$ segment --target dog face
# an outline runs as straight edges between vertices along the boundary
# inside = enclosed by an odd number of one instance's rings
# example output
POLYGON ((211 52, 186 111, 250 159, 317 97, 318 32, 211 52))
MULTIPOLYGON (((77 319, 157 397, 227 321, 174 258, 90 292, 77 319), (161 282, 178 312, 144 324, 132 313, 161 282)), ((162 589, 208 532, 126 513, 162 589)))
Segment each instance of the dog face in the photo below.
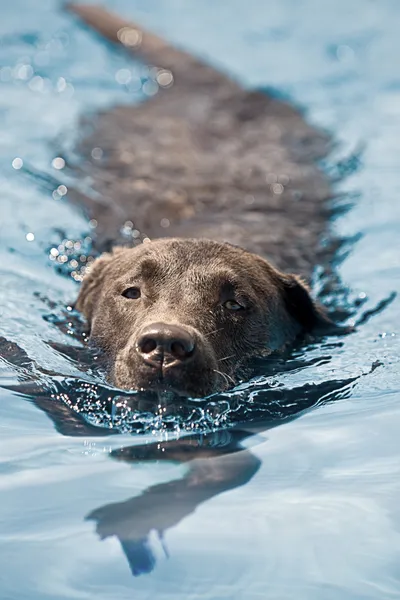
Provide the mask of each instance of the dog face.
POLYGON ((144 389, 174 392, 181 396, 200 397, 231 387, 245 376, 250 359, 282 348, 302 332, 312 330, 324 317, 312 301, 306 288, 295 276, 281 274, 262 258, 232 245, 205 240, 163 239, 146 243, 132 249, 118 248, 96 260, 83 282, 76 306, 89 321, 91 341, 103 350, 108 359, 110 381, 124 389, 144 389))

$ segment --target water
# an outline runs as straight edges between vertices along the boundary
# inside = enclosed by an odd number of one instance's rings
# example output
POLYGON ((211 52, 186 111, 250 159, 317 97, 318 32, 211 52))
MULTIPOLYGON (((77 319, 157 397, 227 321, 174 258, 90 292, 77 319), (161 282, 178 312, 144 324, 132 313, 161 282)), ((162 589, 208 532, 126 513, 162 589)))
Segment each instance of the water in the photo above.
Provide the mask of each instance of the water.
MULTIPOLYGON (((78 161, 73 149, 84 129, 78 117, 142 96, 117 82, 114 74, 129 67, 138 77, 140 67, 88 32, 62 10, 61 2, 17 0, 3 8, 0 26, 0 113, 3 125, 0 137, 1 220, 0 225, 0 335, 21 347, 35 362, 39 385, 27 398, 7 389, 33 370, 0 362, 0 491, 0 599, 95 598, 276 599, 339 600, 400 598, 399 428, 400 424, 400 343, 398 295, 349 336, 328 340, 294 353, 285 372, 279 370, 265 378, 250 385, 252 404, 243 403, 243 389, 223 398, 223 412, 211 400, 190 406, 191 413, 177 424, 194 423, 194 430, 205 431, 219 418, 221 425, 234 418, 235 410, 264 411, 265 431, 250 439, 240 430, 230 441, 223 429, 205 439, 194 464, 167 461, 145 441, 166 440, 165 421, 146 414, 140 423, 122 406, 114 407, 113 420, 105 420, 104 406, 119 393, 98 383, 102 378, 77 350, 75 317, 64 308, 76 297, 77 286, 72 277, 59 274, 48 254, 65 239, 84 240, 91 237, 91 227, 58 186, 76 185, 72 173, 53 160, 58 157, 78 161), (93 411, 88 404, 88 381, 104 403, 93 411), (212 474, 228 474, 222 485, 212 482, 212 474), (152 569, 150 574, 134 578, 131 571, 152 569), (239 441, 250 450, 235 455, 239 441), (52 402, 48 390, 66 401, 52 402), (129 434, 136 428, 147 432, 141 436, 129 434), (70 403, 82 413, 67 410, 70 403), (53 422, 46 414, 53 408, 53 422)), ((358 168, 336 185, 336 206, 351 203, 350 211, 338 214, 331 226, 336 236, 348 239, 338 269, 350 307, 362 303, 351 318, 356 320, 400 289, 400 169, 400 77, 397 69, 399 6, 394 0, 335 0, 320 5, 312 0, 257 0, 224 2, 110 0, 105 4, 230 71, 249 87, 274 88, 303 107, 308 120, 331 131, 337 144, 325 167, 335 175, 344 159, 359 153, 358 168)), ((84 255, 90 257, 91 245, 87 239, 84 255)))

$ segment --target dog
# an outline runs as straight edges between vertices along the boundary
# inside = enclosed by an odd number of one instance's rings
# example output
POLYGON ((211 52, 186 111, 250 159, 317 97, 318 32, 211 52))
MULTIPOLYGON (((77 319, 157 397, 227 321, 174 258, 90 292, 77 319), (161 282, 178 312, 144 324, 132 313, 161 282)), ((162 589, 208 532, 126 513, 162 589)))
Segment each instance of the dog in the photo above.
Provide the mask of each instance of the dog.
POLYGON ((327 151, 327 137, 309 126, 294 108, 263 93, 246 91, 228 76, 139 27, 95 6, 70 5, 69 9, 102 34, 152 65, 148 81, 159 91, 141 105, 114 109, 96 120, 93 133, 82 142, 82 151, 90 157, 90 148, 101 149, 102 160, 93 159, 84 166, 101 196, 95 201, 82 193, 75 197, 97 223, 97 242, 119 244, 121 226, 126 220, 137 236, 140 232, 145 241, 162 236, 167 237, 130 250, 117 248, 96 261, 83 283, 76 306, 88 319, 91 340, 105 352, 109 381, 124 389, 172 390, 183 396, 203 396, 231 387, 248 375, 251 357, 281 350, 300 335, 328 323, 328 319, 312 300, 307 286, 300 278, 280 272, 285 269, 309 278, 317 258, 318 240, 326 226, 326 200, 329 196, 329 184, 314 162, 327 151))

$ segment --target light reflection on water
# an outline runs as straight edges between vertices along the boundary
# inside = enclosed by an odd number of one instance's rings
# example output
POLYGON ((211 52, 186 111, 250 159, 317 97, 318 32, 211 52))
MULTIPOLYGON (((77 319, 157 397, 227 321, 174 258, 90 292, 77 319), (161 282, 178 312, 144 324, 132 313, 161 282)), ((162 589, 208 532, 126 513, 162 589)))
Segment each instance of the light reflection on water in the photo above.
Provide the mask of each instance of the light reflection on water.
MULTIPOLYGON (((40 385, 26 399, 3 388, 0 394, 0 485, 1 493, 0 562, 8 568, 0 577, 3 598, 132 598, 132 590, 141 598, 286 598, 325 599, 391 598, 399 596, 400 517, 399 512, 399 298, 347 336, 323 341, 292 353, 286 371, 278 364, 270 374, 224 398, 226 412, 216 418, 241 424, 254 410, 264 422, 255 438, 238 426, 230 439, 228 432, 204 433, 216 423, 214 399, 191 405, 196 431, 202 431, 194 450, 199 460, 183 464, 171 451, 169 462, 153 441, 169 439, 189 421, 184 413, 166 433, 163 420, 149 413, 138 428, 118 406, 110 424, 107 402, 122 393, 106 386, 75 338, 76 324, 64 310, 76 297, 76 282, 58 273, 53 263, 69 273, 78 272, 72 247, 58 250, 63 240, 84 241, 84 256, 90 256, 93 226, 69 204, 69 187, 76 184, 67 165, 79 162, 72 149, 87 125, 75 126, 78 115, 142 97, 141 87, 150 74, 88 33, 60 10, 56 0, 39 3, 17 0, 4 9, 0 27, 0 113, 7 123, 0 136, 1 221, 0 226, 0 335, 15 343, 34 359, 40 385), (214 489, 203 473, 228 473, 235 462, 242 461, 241 480, 227 476, 224 486, 214 489), (89 385, 101 401, 94 411, 88 392, 76 388, 89 385), (149 571, 156 559, 153 575, 132 580, 132 570, 149 571), (146 432, 141 436, 126 435, 133 427, 146 432), (51 395, 66 394, 62 403, 55 403, 51 395), (49 259, 53 247, 60 253, 49 259)), ((352 210, 336 218, 333 227, 337 236, 355 239, 346 246, 338 272, 349 289, 343 297, 355 320, 400 288, 399 135, 399 78, 394 57, 399 49, 397 2, 327 2, 318 13, 312 0, 233 3, 189 2, 158 0, 151 7, 140 1, 111 0, 106 4, 195 51, 208 54, 251 86, 273 87, 306 106, 308 119, 332 130, 337 146, 325 167, 334 175, 349 175, 336 185, 338 206, 351 202, 352 210)), ((28 379, 32 366, 27 357, 18 368, 0 362, 1 383, 9 387, 16 384, 16 372, 28 379)), ((99 149, 92 149, 92 160, 101 160, 99 149)), ((316 273, 315 288, 321 288, 323 279, 316 273)), ((84 189, 90 189, 90 181, 79 182, 84 189)))

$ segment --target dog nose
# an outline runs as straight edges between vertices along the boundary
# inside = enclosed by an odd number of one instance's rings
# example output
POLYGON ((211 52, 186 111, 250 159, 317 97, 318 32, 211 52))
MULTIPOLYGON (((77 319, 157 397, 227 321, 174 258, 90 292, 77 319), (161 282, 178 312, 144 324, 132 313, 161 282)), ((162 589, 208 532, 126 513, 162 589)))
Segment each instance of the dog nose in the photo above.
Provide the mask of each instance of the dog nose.
POLYGON ((137 350, 147 362, 154 363, 158 363, 172 358, 176 361, 184 361, 191 357, 195 350, 195 342, 193 336, 185 329, 176 325, 170 325, 163 323, 155 323, 148 326, 142 331, 137 343, 137 350))

